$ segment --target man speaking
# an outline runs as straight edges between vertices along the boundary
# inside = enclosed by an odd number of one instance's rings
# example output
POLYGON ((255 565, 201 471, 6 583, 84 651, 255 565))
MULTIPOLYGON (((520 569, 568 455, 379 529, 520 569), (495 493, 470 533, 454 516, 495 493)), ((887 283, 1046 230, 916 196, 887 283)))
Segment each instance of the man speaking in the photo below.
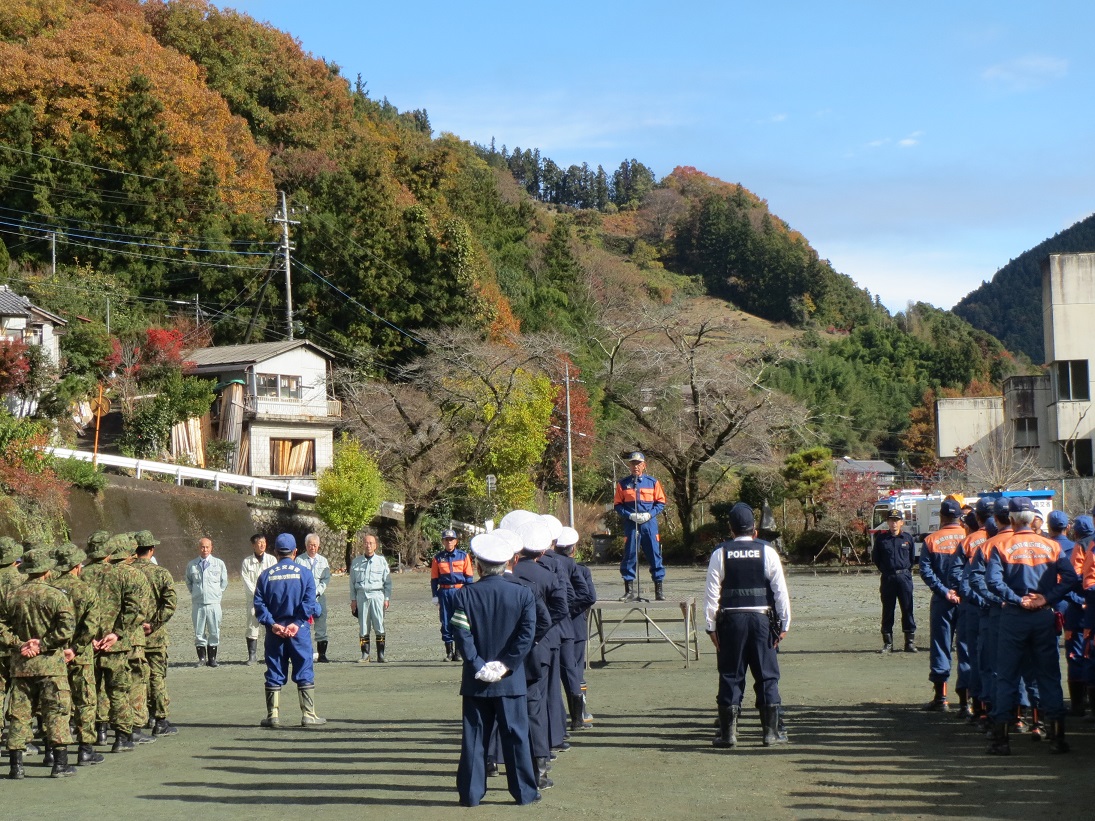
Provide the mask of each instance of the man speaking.
POLYGON ((655 599, 661 601, 665 599, 663 587, 665 572, 661 555, 657 516, 665 509, 666 497, 659 480, 645 474, 646 462, 644 454, 636 451, 628 455, 631 473, 617 482, 614 498, 614 509, 621 519, 625 538, 624 552, 620 567, 625 589, 622 601, 633 601, 637 597, 633 587, 638 568, 638 549, 640 545, 648 561, 655 590, 655 599))

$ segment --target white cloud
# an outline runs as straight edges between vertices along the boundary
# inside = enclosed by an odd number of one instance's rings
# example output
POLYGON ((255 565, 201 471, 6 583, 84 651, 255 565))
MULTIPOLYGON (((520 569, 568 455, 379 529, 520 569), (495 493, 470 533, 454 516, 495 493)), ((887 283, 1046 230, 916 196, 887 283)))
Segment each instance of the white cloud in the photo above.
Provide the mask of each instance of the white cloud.
POLYGON ((871 148, 879 148, 885 146, 891 142, 890 138, 883 138, 870 141, 866 143, 866 147, 871 148))
POLYGON ((897 146, 903 148, 908 148, 917 146, 920 142, 920 138, 924 135, 924 131, 915 131, 908 136, 898 141, 897 146))
POLYGON ((1020 92, 1039 88, 1054 80, 1062 79, 1068 72, 1068 61, 1061 58, 1037 55, 1029 55, 986 68, 981 75, 983 79, 993 85, 1009 91, 1020 92))

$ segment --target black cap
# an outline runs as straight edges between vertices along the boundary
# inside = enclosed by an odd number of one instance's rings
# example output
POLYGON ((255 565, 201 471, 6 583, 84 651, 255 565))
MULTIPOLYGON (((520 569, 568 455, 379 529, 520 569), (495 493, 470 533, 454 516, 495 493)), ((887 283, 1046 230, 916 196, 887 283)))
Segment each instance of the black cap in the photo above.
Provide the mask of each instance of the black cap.
POLYGON ((891 509, 887 516, 887 519, 904 520, 904 516, 903 512, 899 509, 895 507, 891 509))
POLYGON ((738 502, 731 510, 729 516, 729 520, 731 531, 736 535, 743 535, 751 532, 755 527, 755 518, 752 508, 748 505, 742 502, 738 502))

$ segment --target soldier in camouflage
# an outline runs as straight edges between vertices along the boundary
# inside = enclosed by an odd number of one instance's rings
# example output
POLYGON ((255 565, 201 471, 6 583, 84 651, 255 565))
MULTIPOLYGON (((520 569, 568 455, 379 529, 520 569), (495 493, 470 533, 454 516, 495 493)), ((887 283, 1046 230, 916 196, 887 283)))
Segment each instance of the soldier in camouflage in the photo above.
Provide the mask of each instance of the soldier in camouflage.
POLYGON ((134 729, 131 739, 138 743, 151 743, 155 737, 143 733, 140 728, 148 724, 149 717, 147 697, 150 679, 149 668, 145 653, 147 637, 151 630, 151 623, 155 613, 155 601, 151 585, 146 575, 132 565, 137 547, 137 541, 133 532, 122 535, 122 544, 112 552, 110 559, 112 573, 119 573, 136 592, 136 621, 129 634, 130 650, 128 661, 130 668, 130 701, 134 714, 134 729))
POLYGON ((33 733, 34 714, 41 715, 46 743, 54 755, 51 777, 66 777, 76 774, 76 768, 69 765, 67 745, 72 742, 69 723, 72 706, 66 669, 66 657, 70 655, 76 621, 73 606, 67 595, 50 584, 49 577, 56 564, 49 548, 42 546, 24 553, 21 570, 29 579, 13 591, 2 604, 0 642, 10 650, 11 700, 8 711, 9 731, 7 743, 10 764, 9 779, 24 778, 23 755, 33 733))
MULTIPOLYGON (((6 601, 13 590, 24 582, 25 578, 20 572, 16 563, 23 555, 23 546, 10 537, 0 537, 0 606, 6 601)), ((8 691, 8 665, 0 662, 0 700, 6 700, 6 695, 8 691)))
POLYGON ((75 615, 75 632, 69 648, 72 652, 72 657, 67 666, 67 671, 73 710, 73 721, 79 746, 77 764, 81 766, 103 763, 104 757, 95 751, 96 733, 95 725, 97 698, 92 641, 101 619, 97 600, 93 589, 80 578, 81 564, 87 555, 75 545, 68 543, 54 550, 53 554, 57 567, 49 583, 69 596, 75 615))
POLYGON ((166 624, 173 616, 177 606, 177 598, 171 573, 151 560, 158 542, 150 531, 143 530, 136 533, 137 549, 133 566, 141 571, 148 580, 152 591, 154 611, 148 624, 149 628, 145 648, 145 655, 149 676, 147 696, 148 709, 154 722, 152 730, 154 736, 177 734, 177 729, 167 720, 170 702, 166 684, 168 665, 168 638, 166 624))
POLYGON ((82 564, 81 579, 92 588, 97 600, 100 604, 100 621, 93 632, 94 672, 96 683, 96 743, 100 745, 106 744, 108 736, 110 702, 106 687, 106 678, 101 669, 101 656, 95 643, 102 638, 101 628, 107 615, 102 612, 103 600, 100 589, 101 584, 105 583, 100 577, 109 571, 109 564, 106 560, 110 552, 103 547, 112 535, 106 531, 100 530, 94 532, 88 537, 85 548, 85 559, 82 564))

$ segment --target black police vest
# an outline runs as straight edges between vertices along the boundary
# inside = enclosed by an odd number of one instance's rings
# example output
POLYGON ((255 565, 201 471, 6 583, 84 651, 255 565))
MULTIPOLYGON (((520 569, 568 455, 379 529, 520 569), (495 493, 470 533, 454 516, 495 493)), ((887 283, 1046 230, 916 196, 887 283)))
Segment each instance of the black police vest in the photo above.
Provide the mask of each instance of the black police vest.
POLYGON ((767 543, 755 539, 747 541, 736 541, 726 542, 719 546, 723 556, 724 577, 722 583, 720 598, 720 608, 770 607, 768 582, 765 573, 764 551, 767 543))

